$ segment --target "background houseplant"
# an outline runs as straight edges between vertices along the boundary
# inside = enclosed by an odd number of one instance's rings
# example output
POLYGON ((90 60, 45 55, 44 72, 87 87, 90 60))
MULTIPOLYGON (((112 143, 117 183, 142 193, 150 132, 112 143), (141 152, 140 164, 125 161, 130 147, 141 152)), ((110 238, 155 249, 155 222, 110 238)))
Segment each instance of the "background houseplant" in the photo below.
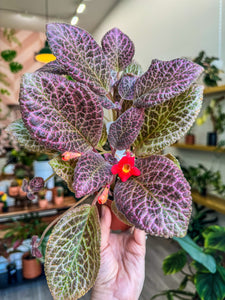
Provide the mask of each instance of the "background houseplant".
POLYGON ((202 76, 203 76, 203 81, 205 85, 210 87, 213 86, 217 86, 219 81, 222 79, 219 77, 219 74, 223 72, 221 69, 217 68, 216 64, 215 62, 219 59, 216 57, 208 57, 204 51, 200 51, 197 57, 193 59, 194 62, 198 64, 204 68, 204 72, 202 76))
POLYGON ((224 100, 224 97, 218 97, 220 98, 212 99, 209 104, 204 110, 201 115, 196 121, 197 125, 201 125, 205 123, 209 117, 211 121, 213 129, 213 131, 208 133, 207 140, 207 144, 210 145, 217 145, 217 135, 223 133, 225 129, 225 114, 223 110, 221 102, 224 100))
POLYGON ((21 251, 20 247, 22 246, 22 249, 26 251, 22 257, 23 277, 27 279, 31 279, 37 277, 42 273, 42 269, 40 261, 36 260, 38 259, 32 255, 32 249, 28 242, 27 244, 27 239, 31 239, 32 235, 39 235, 47 228, 47 224, 41 220, 41 218, 36 214, 32 213, 24 216, 21 220, 16 220, 12 223, 9 223, 6 228, 7 231, 3 239, 10 240, 13 248, 9 253, 19 252, 21 251))
POLYGON ((200 163, 197 167, 191 166, 188 167, 182 166, 182 169, 186 178, 190 184, 192 188, 198 190, 199 193, 204 196, 207 194, 207 190, 215 191, 218 195, 224 196, 225 194, 225 186, 222 181, 220 172, 219 171, 215 171, 215 172, 206 168, 206 167, 201 164, 200 163))
POLYGON ((225 232, 225 228, 215 225, 208 226, 217 219, 209 219, 208 216, 212 213, 210 210, 206 210, 202 207, 198 206, 190 223, 188 232, 192 239, 188 235, 184 239, 176 238, 175 239, 183 249, 166 257, 163 262, 163 270, 165 275, 173 274, 180 271, 183 275, 183 278, 178 288, 164 291, 152 297, 151 300, 158 298, 172 300, 170 299, 211 300, 223 300, 225 296, 225 244, 224 240, 225 232), (187 291, 186 288, 189 281, 194 285, 194 292, 187 291))
MULTIPOLYGON (((54 158, 49 162, 55 172, 64 179, 77 198, 82 198, 76 205, 63 215, 53 230, 46 249, 45 269, 51 294, 56 298, 79 298, 93 286, 99 270, 100 260, 100 233, 99 218, 96 203, 105 204, 110 193, 113 197, 116 210, 133 225, 153 235, 168 237, 185 236, 191 211, 191 197, 190 188, 173 156, 155 155, 160 151, 180 138, 192 125, 201 107, 202 87, 196 85, 195 81, 203 70, 200 66, 185 59, 177 59, 170 61, 153 60, 148 70, 144 74, 133 60, 134 46, 129 37, 116 28, 106 33, 102 40, 102 47, 83 29, 65 24, 49 24, 47 31, 48 42, 57 60, 46 65, 33 74, 28 74, 23 77, 20 93, 20 104, 22 119, 15 122, 9 128, 18 139, 29 151, 44 152, 52 151, 54 158), (112 111, 113 120, 107 131, 103 121, 103 108, 112 111), (89 203, 92 197, 92 204, 80 204, 88 199, 89 203), (88 261, 82 268, 78 267, 84 264, 84 254, 88 261), (118 150, 123 150, 121 159, 118 150), (59 275, 58 266, 63 266, 59 275)), ((33 244, 36 251, 39 244, 35 239, 33 244)))

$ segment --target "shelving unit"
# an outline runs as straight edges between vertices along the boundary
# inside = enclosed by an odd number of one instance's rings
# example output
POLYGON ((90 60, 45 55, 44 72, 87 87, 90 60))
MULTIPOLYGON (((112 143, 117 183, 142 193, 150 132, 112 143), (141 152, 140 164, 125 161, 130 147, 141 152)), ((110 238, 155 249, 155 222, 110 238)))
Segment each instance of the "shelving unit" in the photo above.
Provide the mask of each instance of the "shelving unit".
POLYGON ((204 95, 208 96, 206 95, 208 95, 220 93, 225 93, 225 85, 221 85, 221 86, 212 87, 208 87, 204 89, 204 95))
POLYGON ((193 201, 199 204, 203 205, 220 213, 225 214, 225 199, 221 198, 218 197, 213 195, 201 196, 198 192, 194 191, 192 193, 192 197, 193 201))
POLYGON ((212 146, 200 145, 197 144, 191 145, 186 144, 182 143, 175 143, 177 144, 173 144, 172 147, 180 148, 181 149, 194 150, 198 151, 215 152, 220 152, 225 153, 225 148, 223 147, 212 146))

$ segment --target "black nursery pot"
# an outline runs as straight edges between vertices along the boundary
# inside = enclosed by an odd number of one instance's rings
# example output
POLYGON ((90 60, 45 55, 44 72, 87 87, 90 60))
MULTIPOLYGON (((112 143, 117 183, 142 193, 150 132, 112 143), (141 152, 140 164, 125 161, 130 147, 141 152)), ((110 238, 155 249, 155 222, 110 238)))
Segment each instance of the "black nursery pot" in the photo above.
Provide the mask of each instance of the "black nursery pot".
POLYGON ((207 145, 212 146, 216 146, 217 144, 217 133, 215 132, 211 132, 207 133, 207 145))

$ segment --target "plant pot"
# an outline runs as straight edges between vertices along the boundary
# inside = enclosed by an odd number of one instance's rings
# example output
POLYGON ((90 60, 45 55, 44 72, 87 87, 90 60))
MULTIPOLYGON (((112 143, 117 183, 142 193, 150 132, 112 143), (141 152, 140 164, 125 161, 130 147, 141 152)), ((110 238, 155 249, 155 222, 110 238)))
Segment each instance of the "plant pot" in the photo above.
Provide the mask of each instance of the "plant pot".
POLYGON ((23 271, 22 269, 23 277, 26 279, 32 279, 37 277, 41 275, 42 271, 41 263, 34 257, 30 257, 29 253, 25 253, 22 257, 22 263, 23 271))
POLYGON ((110 208, 112 216, 111 226, 111 230, 116 231, 120 230, 121 231, 125 231, 130 228, 130 226, 121 221, 113 212, 111 209, 112 200, 108 199, 106 203, 106 205, 110 208))
POLYGON ((19 194, 19 186, 10 186, 8 190, 9 196, 14 197, 18 196, 19 194))
POLYGON ((54 202, 57 206, 61 206, 64 202, 64 197, 62 196, 57 196, 54 198, 54 202))
POLYGON ((48 207, 48 203, 47 199, 39 199, 38 202, 39 207, 42 209, 46 209, 48 207))
POLYGON ((22 190, 22 187, 19 187, 19 196, 22 197, 26 197, 27 193, 22 190))
POLYGON ((3 212, 3 209, 4 203, 0 202, 0 212, 3 212))
POLYGON ((215 132, 211 132, 207 133, 207 145, 212 146, 216 146, 217 144, 217 133, 215 132))
POLYGON ((3 206, 2 210, 3 214, 4 212, 8 212, 8 208, 9 210, 8 206, 3 206))
POLYGON ((195 144, 195 135, 191 134, 189 134, 185 136, 185 144, 191 145, 195 144))

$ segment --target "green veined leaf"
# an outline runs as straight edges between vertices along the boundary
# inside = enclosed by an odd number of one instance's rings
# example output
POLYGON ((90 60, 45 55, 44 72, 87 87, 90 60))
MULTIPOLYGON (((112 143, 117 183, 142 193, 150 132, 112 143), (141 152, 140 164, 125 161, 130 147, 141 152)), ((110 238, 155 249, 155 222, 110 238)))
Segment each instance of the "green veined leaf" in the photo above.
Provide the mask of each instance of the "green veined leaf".
POLYGON ((211 273, 215 273, 216 271, 216 263, 214 257, 208 254, 206 254, 204 253, 202 248, 197 245, 187 234, 185 237, 181 238, 173 237, 174 240, 178 242, 181 247, 195 260, 200 263, 208 269, 211 273))
POLYGON ((94 284, 100 267, 100 226, 98 212, 96 206, 91 206, 86 204, 78 207, 68 212, 55 226, 47 244, 45 260, 45 271, 48 285, 54 299, 77 299, 84 295, 94 284))
POLYGON ((77 160, 73 159, 68 161, 64 161, 60 158, 62 157, 55 157, 49 161, 49 163, 53 169, 56 174, 66 181, 68 187, 73 193, 74 191, 72 185, 74 178, 74 170, 77 163, 77 160))
POLYGON ((57 152, 48 149, 41 145, 37 142, 30 136, 29 132, 25 126, 22 120, 23 119, 18 119, 10 124, 7 128, 7 131, 13 134, 13 135, 18 141, 21 146, 25 147, 28 151, 32 152, 45 153, 55 153, 57 152))
POLYGON ((176 273, 182 270, 185 265, 187 261, 187 257, 184 251, 182 250, 181 250, 176 253, 174 253, 166 257, 163 262, 163 268, 162 266, 165 275, 172 274, 176 273))
POLYGON ((201 299, 202 300, 223 300, 225 296, 225 277, 224 279, 225 274, 225 270, 224 268, 220 268, 218 269, 220 270, 213 274, 211 273, 197 273, 195 276, 195 283, 196 289, 201 299))
POLYGON ((204 247, 206 248, 210 248, 218 250, 225 252, 225 228, 215 225, 209 227, 203 232, 204 240, 204 247))
POLYGON ((180 95, 161 104, 147 109, 145 111, 145 118, 144 123, 137 138, 133 144, 136 156, 143 157, 158 152, 167 146, 172 144, 183 136, 188 129, 190 128, 197 116, 200 110, 202 102, 202 96, 203 88, 200 86, 193 86, 180 95))

